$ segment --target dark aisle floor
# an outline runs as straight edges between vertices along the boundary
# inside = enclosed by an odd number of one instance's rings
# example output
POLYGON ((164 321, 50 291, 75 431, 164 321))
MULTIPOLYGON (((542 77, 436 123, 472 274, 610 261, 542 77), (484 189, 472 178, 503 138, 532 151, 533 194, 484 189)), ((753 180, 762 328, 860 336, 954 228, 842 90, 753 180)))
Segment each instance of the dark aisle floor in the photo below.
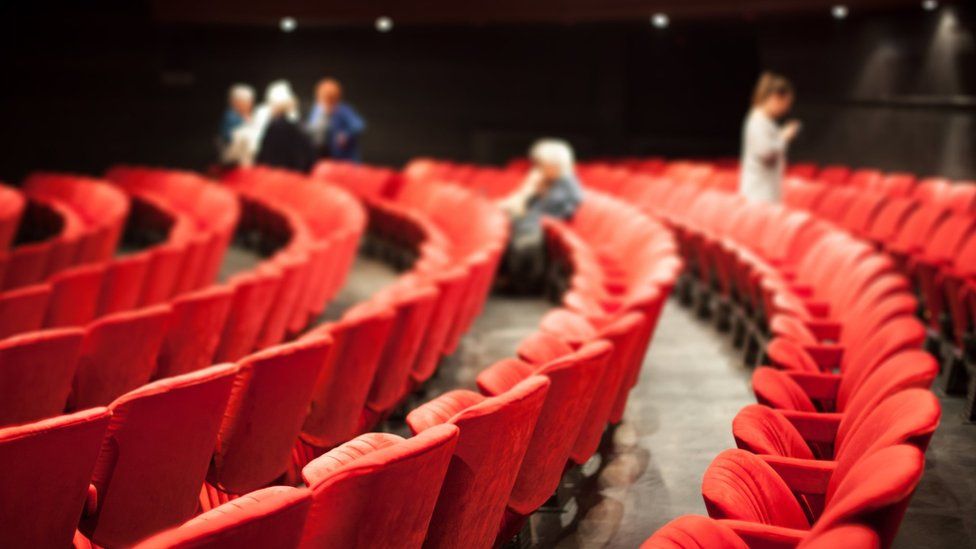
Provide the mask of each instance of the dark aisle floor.
MULTIPOLYGON (((755 402, 749 387, 750 370, 740 364, 739 354, 728 342, 728 338, 672 301, 664 311, 639 383, 632 392, 624 421, 611 435, 601 453, 581 470, 568 473, 561 509, 536 512, 531 521, 534 547, 583 548, 634 548, 660 526, 683 513, 705 514, 700 494, 700 478, 710 462, 722 450, 734 446, 730 421, 742 406, 755 402)), ((927 469, 895 543, 897 548, 951 548, 976 547, 976 426, 962 422, 962 398, 943 398, 943 420, 927 453, 927 469)), ((493 296, 454 356, 445 358, 438 375, 406 406, 407 410, 445 391, 457 388, 473 388, 476 373, 500 359, 512 356, 519 341, 534 330, 541 316, 553 305, 541 299, 493 296)), ((396 278, 394 273, 380 261, 359 257, 345 287, 323 318, 337 318, 346 308, 365 299, 396 278)), ((231 253, 229 273, 244 268, 255 258, 237 250, 231 253)), ((402 421, 392 420, 385 429, 406 435, 402 421)))

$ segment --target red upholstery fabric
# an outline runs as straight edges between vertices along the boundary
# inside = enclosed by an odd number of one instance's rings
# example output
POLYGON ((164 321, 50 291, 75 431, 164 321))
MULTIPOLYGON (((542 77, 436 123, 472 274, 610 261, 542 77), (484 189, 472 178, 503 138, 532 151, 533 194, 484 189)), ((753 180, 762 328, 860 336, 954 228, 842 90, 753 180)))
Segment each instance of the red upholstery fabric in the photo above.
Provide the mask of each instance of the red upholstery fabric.
POLYGON ((162 303, 172 297, 186 254, 186 245, 178 243, 167 243, 154 248, 151 253, 148 271, 150 275, 146 277, 142 290, 139 305, 144 306, 162 303))
POLYGON ((171 301, 172 315, 157 360, 156 378, 169 377, 201 369, 211 365, 229 314, 233 290, 225 286, 216 286, 183 295, 171 301))
POLYGON ((789 487, 766 462, 752 454, 741 450, 726 450, 716 457, 705 472, 702 483, 702 493, 709 515, 714 518, 726 518, 797 529, 809 529, 810 523, 789 487))
MULTIPOLYGON (((629 367, 634 355, 645 319, 641 313, 631 312, 620 317, 599 331, 599 336, 612 344, 604 353, 602 359, 602 372, 593 398, 574 446, 571 457, 577 464, 583 464, 597 451, 614 405, 621 392, 629 393, 630 387, 623 387, 631 381, 625 378, 629 372, 629 367)), ((595 361, 601 359, 594 356, 595 361)))
POLYGON ((285 472, 290 464, 291 452, 307 413, 315 380, 331 349, 332 341, 326 337, 305 339, 271 348, 252 354, 241 361, 217 440, 216 448, 211 462, 207 481, 222 491, 234 494, 243 494, 271 483, 285 472))
POLYGON ((148 384, 123 396, 110 405, 113 417, 101 449, 92 482, 97 490, 97 506, 82 518, 81 531, 99 545, 108 546, 129 545, 163 529, 177 525, 191 517, 197 509, 199 492, 205 477, 237 368, 229 363, 148 384))
POLYGON ((395 317, 391 309, 381 305, 365 304, 349 310, 339 322, 325 325, 311 332, 307 337, 317 337, 322 334, 328 334, 333 338, 334 344, 326 362, 319 371, 313 392, 311 410, 303 425, 302 440, 317 448, 326 449, 336 446, 358 434, 362 414, 384 346, 378 343, 387 341, 395 317))
POLYGON ((156 368, 156 361, 170 315, 170 308, 166 306, 155 306, 134 311, 114 314, 98 320, 88 327, 80 356, 69 406, 74 409, 107 404, 119 396, 144 384, 150 379, 156 368))
POLYGON ((381 298, 387 296, 395 310, 396 318, 391 328, 371 386, 366 406, 373 412, 379 414, 392 410, 410 389, 409 375, 420 353, 425 331, 428 329, 438 297, 437 291, 434 286, 424 284, 417 286, 400 284, 388 290, 386 296, 374 296, 381 298))
POLYGON ((865 549, 877 549, 881 547, 878 534, 868 526, 856 523, 849 523, 834 527, 817 528, 812 532, 798 545, 798 549, 833 549, 843 547, 865 549))
POLYGON ((277 288, 281 281, 280 271, 274 265, 262 265, 250 273, 241 273, 232 277, 228 285, 235 289, 228 317, 234 321, 225 323, 224 330, 215 357, 215 361, 235 361, 241 359, 255 348, 259 333, 277 292, 277 288))
POLYGON ((448 394, 416 409, 408 414, 407 421, 414 433, 424 430, 444 418, 446 409, 454 413, 448 421, 460 428, 460 437, 439 497, 424 545, 430 547, 474 548, 491 546, 496 537, 506 505, 544 401, 550 382, 543 376, 532 376, 504 394, 484 400, 472 406, 453 406, 442 401, 448 394))
MULTIPOLYGON (((558 486, 578 433, 585 422, 595 395, 594 391, 605 368, 607 358, 610 354, 610 344, 604 341, 595 341, 585 345, 576 352, 553 361, 529 372, 512 362, 502 362, 478 375, 479 386, 494 385, 485 378, 500 377, 519 379, 504 390, 533 374, 545 376, 550 380, 550 386, 508 502, 509 509, 519 515, 528 516, 543 504, 554 492, 558 486)), ((489 393, 496 396, 501 392, 489 393)))
POLYGON ((38 284, 0 293, 0 339, 16 334, 37 330, 41 328, 45 318, 47 306, 51 296, 51 286, 47 284, 38 284))
POLYGON ((419 548, 424 542, 438 495, 458 440, 458 428, 452 425, 439 425, 406 440, 392 434, 368 433, 319 457, 304 468, 303 477, 313 493, 313 503, 302 536, 301 547, 371 548, 376 547, 419 548))
POLYGON ((0 429, 0 465, 4 472, 0 477, 0 516, 4 517, 4 526, 0 531, 0 547, 64 548, 70 545, 89 492, 89 483, 103 437, 111 415, 104 407, 87 410, 16 427, 0 429))
POLYGON ((76 267, 65 270, 53 276, 51 280, 52 292, 45 319, 45 327, 53 327, 85 326, 95 318, 98 306, 99 295, 101 290, 106 269, 103 264, 96 264, 76 267))
POLYGON ((686 515, 671 521, 659 529, 641 545, 641 549, 748 549, 748 545, 731 529, 719 522, 706 517, 693 515, 686 515))
POLYGON ((139 302, 142 289, 149 272, 150 258, 150 252, 145 252, 119 257, 108 263, 99 297, 98 316, 129 310, 135 308, 139 302))
POLYGON ((53 329, 25 334, 0 341, 0 386, 5 393, 0 401, 0 426, 13 425, 55 416, 63 411, 68 398, 84 334, 81 329, 53 329))
POLYGON ((528 336, 521 341, 516 352, 519 358, 527 363, 541 365, 566 355, 572 352, 572 347, 568 344, 556 336, 540 331, 528 336))
POLYGON ((273 547, 283 549, 297 548, 311 503, 311 493, 307 489, 282 486, 275 486, 250 493, 196 517, 177 527, 158 534, 136 545, 136 549, 245 549, 255 547, 273 547))

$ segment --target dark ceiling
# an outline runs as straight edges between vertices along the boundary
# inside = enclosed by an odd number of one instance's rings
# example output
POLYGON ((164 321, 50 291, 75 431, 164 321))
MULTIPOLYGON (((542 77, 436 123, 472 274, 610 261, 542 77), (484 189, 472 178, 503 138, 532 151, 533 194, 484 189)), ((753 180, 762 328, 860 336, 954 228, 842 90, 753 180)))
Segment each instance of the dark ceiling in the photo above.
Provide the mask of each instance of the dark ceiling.
POLYGON ((832 5, 842 3, 849 7, 852 15, 859 12, 919 5, 920 0, 601 0, 329 0, 322 1, 286 0, 267 2, 255 0, 152 0, 153 17, 163 23, 204 23, 258 25, 274 24, 283 16, 295 17, 303 26, 358 24, 372 21, 379 16, 390 16, 399 24, 464 24, 538 22, 576 22, 645 19, 657 12, 667 13, 672 18, 742 17, 749 18, 761 15, 779 15, 818 11, 826 14, 832 5))

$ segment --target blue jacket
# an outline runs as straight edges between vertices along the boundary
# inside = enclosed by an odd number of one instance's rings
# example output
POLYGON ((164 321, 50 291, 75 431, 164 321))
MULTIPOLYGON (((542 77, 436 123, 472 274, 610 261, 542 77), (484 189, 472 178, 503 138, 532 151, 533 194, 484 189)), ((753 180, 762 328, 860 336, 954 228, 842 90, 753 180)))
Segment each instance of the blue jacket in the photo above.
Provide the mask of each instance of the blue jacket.
POLYGON ((222 117, 219 129, 219 134, 220 138, 224 144, 230 143, 232 138, 233 131, 244 122, 243 118, 238 112, 231 108, 228 108, 222 117))
MULTIPOLYGON (((328 116, 326 131, 322 145, 330 158, 341 160, 360 161, 359 138, 365 128, 365 122, 353 107, 346 103, 340 103, 328 116), (345 136, 345 142, 340 144, 340 136, 345 136)), ((309 127, 312 127, 321 115, 321 106, 316 104, 309 115, 309 127)))

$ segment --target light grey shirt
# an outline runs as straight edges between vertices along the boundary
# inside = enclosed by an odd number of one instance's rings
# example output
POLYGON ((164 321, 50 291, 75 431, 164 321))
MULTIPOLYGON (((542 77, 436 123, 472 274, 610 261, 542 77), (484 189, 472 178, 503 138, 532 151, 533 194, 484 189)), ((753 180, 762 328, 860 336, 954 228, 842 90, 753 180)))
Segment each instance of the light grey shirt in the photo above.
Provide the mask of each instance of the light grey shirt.
POLYGON ((739 192, 751 200, 758 200, 776 203, 780 201, 782 180, 785 166, 787 144, 781 134, 778 124, 760 109, 752 109, 744 123, 742 137, 742 152, 740 164, 740 183, 739 192))

